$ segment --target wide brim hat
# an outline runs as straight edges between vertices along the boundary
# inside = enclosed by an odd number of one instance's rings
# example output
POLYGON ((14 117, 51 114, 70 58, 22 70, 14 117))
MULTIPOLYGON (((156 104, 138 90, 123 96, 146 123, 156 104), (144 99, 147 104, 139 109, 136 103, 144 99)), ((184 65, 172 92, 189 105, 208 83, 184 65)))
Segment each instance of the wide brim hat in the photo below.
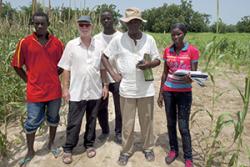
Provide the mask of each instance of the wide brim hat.
POLYGON ((141 16, 141 12, 138 8, 132 7, 127 9, 126 8, 125 15, 125 16, 119 19, 122 20, 120 21, 127 23, 132 20, 134 19, 138 19, 142 21, 143 22, 147 22, 147 20, 144 20, 141 16))

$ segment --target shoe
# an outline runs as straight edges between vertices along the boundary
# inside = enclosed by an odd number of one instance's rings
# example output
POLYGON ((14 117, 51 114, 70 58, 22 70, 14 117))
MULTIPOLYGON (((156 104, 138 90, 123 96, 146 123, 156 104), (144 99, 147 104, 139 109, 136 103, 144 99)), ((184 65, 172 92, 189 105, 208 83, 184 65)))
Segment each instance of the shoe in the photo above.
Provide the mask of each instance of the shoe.
POLYGON ((185 161, 185 167, 193 167, 193 163, 192 160, 188 160, 190 159, 186 160, 185 161))
POLYGON ((178 153, 174 150, 170 150, 170 151, 165 159, 165 161, 167 164, 171 164, 178 156, 178 153))
POLYGON ((20 160, 19 162, 19 166, 22 167, 26 167, 29 162, 31 161, 34 156, 28 156, 30 157, 25 157, 20 160))
POLYGON ((109 136, 109 133, 103 133, 97 138, 102 142, 106 141, 109 136))
POLYGON ((129 157, 129 155, 124 154, 120 154, 118 161, 118 164, 121 166, 125 166, 127 164, 129 157))
POLYGON ((151 150, 146 150, 148 151, 143 151, 144 154, 147 161, 154 161, 155 160, 155 156, 153 151, 151 150))
POLYGON ((54 157, 55 158, 57 158, 61 155, 62 151, 61 152, 60 148, 51 148, 50 151, 54 157))
POLYGON ((122 138, 121 134, 116 134, 115 136, 115 140, 114 138, 115 143, 120 144, 122 144, 122 138))

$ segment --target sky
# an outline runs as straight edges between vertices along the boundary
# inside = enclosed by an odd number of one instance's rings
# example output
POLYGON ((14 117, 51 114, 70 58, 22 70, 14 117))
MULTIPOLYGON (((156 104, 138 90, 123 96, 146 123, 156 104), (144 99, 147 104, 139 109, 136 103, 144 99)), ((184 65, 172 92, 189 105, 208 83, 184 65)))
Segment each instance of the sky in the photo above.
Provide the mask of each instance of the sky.
MULTIPOLYGON (((84 8, 84 3, 86 7, 93 8, 97 5, 104 4, 104 3, 109 4, 114 4, 123 16, 123 14, 126 8, 131 7, 136 7, 142 10, 149 9, 155 7, 161 7, 164 3, 171 4, 180 4, 181 0, 55 0, 51 0, 52 7, 61 6, 68 7, 71 1, 71 7, 84 8)), ((220 0, 220 17, 224 23, 229 24, 236 24, 244 16, 249 16, 250 12, 249 8, 250 6, 250 0, 220 0)), ((210 20, 213 23, 216 19, 216 8, 217 0, 192 0, 193 9, 201 13, 205 13, 211 15, 210 20)), ((10 2, 13 8, 17 8, 31 4, 32 0, 3 0, 3 2, 10 2)), ((36 0, 47 5, 49 0, 36 0)))

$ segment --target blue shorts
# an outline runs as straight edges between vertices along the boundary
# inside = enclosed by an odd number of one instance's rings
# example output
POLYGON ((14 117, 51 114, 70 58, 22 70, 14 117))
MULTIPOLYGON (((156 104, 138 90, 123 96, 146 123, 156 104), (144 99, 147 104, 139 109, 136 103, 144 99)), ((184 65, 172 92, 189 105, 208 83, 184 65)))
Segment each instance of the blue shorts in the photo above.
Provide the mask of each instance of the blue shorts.
POLYGON ((28 102, 27 105, 27 118, 24 124, 24 129, 26 134, 30 134, 36 132, 36 131, 41 124, 42 124, 46 117, 47 124, 50 126, 54 126, 54 127, 58 126, 58 124, 60 120, 59 111, 61 104, 61 98, 53 100, 46 102, 28 102))

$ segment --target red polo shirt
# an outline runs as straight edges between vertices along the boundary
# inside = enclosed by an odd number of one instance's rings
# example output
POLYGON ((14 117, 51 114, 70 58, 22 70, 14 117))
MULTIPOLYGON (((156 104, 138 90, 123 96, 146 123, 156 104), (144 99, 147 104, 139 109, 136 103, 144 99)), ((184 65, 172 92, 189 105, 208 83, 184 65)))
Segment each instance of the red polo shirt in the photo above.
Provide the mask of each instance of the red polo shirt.
POLYGON ((26 69, 27 79, 27 84, 26 91, 27 101, 32 102, 43 102, 53 100, 61 97, 62 93, 61 92, 61 86, 59 78, 57 71, 57 65, 60 59, 63 52, 64 47, 62 42, 53 35, 49 35, 49 39, 47 43, 43 45, 38 41, 36 35, 34 33, 22 39, 21 39, 17 46, 11 65, 14 67, 18 67, 21 68, 24 64, 26 69))
POLYGON ((192 87, 190 83, 186 83, 183 79, 183 77, 178 77, 172 74, 176 71, 180 69, 187 70, 191 70, 192 63, 198 62, 199 56, 199 52, 197 48, 187 43, 185 43, 178 56, 177 53, 176 53, 173 46, 165 49, 164 55, 163 58, 165 61, 169 69, 167 78, 163 86, 163 90, 165 91, 180 92, 188 92, 192 90, 192 87))

